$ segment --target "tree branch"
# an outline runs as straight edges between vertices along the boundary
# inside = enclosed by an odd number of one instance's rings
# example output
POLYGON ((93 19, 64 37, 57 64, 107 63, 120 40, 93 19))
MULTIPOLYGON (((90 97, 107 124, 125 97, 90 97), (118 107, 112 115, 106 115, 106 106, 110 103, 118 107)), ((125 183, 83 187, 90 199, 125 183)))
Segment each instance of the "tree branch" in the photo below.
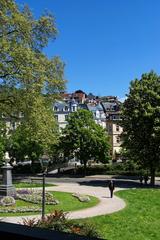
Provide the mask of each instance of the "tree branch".
POLYGON ((15 29, 15 30, 10 31, 7 33, 3 35, 4 34, 0 35, 0 39, 1 38, 8 35, 9 35, 13 33, 17 32, 19 31, 15 29))

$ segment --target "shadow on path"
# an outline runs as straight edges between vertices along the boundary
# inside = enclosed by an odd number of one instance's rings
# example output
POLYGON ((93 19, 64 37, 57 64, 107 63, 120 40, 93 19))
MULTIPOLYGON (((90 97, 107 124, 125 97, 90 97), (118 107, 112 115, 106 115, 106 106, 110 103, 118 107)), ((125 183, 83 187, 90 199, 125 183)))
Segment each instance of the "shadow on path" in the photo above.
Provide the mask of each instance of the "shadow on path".
MULTIPOLYGON (((126 180, 114 179, 115 187, 121 188, 125 189, 123 188, 152 188, 152 186, 148 184, 147 185, 145 184, 141 184, 138 182, 130 180, 124 179, 126 180)), ((86 180, 88 181, 83 181, 79 182, 79 185, 93 186, 96 187, 108 187, 109 183, 109 180, 86 180)), ((155 185, 155 188, 160 188, 160 186, 159 185, 155 185)))

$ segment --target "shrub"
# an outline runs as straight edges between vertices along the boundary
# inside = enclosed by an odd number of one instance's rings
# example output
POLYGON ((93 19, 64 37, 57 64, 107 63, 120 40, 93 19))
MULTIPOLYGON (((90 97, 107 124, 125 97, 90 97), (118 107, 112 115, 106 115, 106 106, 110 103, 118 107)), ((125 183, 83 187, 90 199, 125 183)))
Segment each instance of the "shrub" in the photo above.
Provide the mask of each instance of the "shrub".
POLYGON ((67 220, 66 216, 68 214, 66 213, 65 213, 61 210, 55 210, 52 214, 45 216, 45 217, 42 221, 42 219, 37 220, 36 218, 31 219, 33 220, 27 219, 23 219, 23 224, 32 227, 38 227, 45 228, 58 231, 62 231, 70 233, 76 233, 74 234, 84 235, 90 237, 98 237, 99 235, 95 227, 95 226, 92 225, 87 223, 80 223, 82 224, 77 223, 72 220, 67 220))
POLYGON ((31 165, 29 164, 25 164, 27 165, 17 165, 13 167, 13 173, 20 173, 18 174, 24 173, 22 174, 26 173, 25 174, 31 173, 31 165))
POLYGON ((84 224, 74 223, 73 221, 71 228, 71 233, 80 234, 80 235, 84 235, 90 238, 95 237, 101 237, 98 235, 100 235, 95 227, 96 226, 90 223, 82 223, 84 224))
MULTIPOLYGON (((130 161, 126 162, 118 163, 106 164, 92 165, 87 167, 87 175, 105 174, 112 175, 139 175, 140 173, 140 167, 132 161, 130 161)), ((77 170, 76 174, 78 175, 82 175, 84 174, 84 170, 83 166, 81 166, 77 168, 77 170)), ((67 173, 72 174, 71 170, 64 173, 67 173)))
POLYGON ((23 219, 23 224, 29 226, 34 227, 38 227, 50 229, 54 230, 61 231, 65 230, 66 226, 66 214, 68 213, 65 213, 61 210, 55 210, 54 212, 49 215, 47 215, 42 219, 36 220, 38 219, 34 219, 31 221, 27 219, 23 219))

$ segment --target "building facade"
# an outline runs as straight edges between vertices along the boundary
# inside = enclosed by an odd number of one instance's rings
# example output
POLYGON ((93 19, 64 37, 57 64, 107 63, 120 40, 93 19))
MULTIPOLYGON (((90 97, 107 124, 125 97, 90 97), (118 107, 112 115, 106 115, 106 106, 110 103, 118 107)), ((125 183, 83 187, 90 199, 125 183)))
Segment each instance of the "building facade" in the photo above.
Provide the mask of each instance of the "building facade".
POLYGON ((122 142, 121 139, 121 135, 123 131, 123 129, 120 125, 121 117, 121 113, 120 108, 121 110, 121 104, 118 100, 118 99, 114 97, 108 97, 110 98, 105 97, 107 98, 101 102, 102 105, 104 109, 106 117, 106 126, 108 133, 110 137, 110 141, 112 148, 111 147, 111 152, 112 160, 117 160, 120 158, 121 146, 122 142))
POLYGON ((80 103, 78 103, 73 99, 66 101, 56 101, 53 105, 53 109, 55 117, 58 123, 60 132, 61 132, 61 130, 65 128, 68 122, 68 118, 69 114, 74 112, 78 110, 79 109, 87 109, 87 108, 86 104, 80 103))
POLYGON ((90 93, 89 99, 85 94, 86 97, 84 101, 83 97, 82 99, 83 93, 80 92, 79 98, 78 96, 79 101, 77 103, 77 99, 73 98, 74 94, 66 94, 64 95, 64 99, 60 101, 56 101, 53 106, 53 110, 59 126, 60 131, 66 126, 68 122, 68 118, 69 114, 78 110, 79 109, 85 109, 91 111, 93 115, 94 121, 105 129, 107 129, 107 131, 110 137, 111 151, 112 160, 117 160, 120 158, 121 146, 121 135, 123 130, 119 123, 120 123, 121 119, 121 111, 120 113, 121 104, 116 97, 112 96, 97 98, 93 95, 93 100, 90 93))
POLYGON ((106 118, 104 110, 101 104, 100 103, 96 104, 98 103, 88 103, 87 106, 88 110, 92 112, 93 116, 94 119, 96 123, 103 127, 105 130, 106 126, 106 118))

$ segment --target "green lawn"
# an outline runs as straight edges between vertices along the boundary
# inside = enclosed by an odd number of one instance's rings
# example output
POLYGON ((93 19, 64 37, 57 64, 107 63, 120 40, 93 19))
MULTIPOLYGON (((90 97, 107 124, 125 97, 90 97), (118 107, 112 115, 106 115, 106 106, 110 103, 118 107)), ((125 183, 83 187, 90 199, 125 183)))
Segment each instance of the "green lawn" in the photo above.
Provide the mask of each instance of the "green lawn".
MULTIPOLYGON (((91 201, 89 202, 80 202, 77 198, 73 197, 71 193, 59 192, 54 191, 53 194, 55 198, 55 199, 59 200, 60 203, 56 205, 46 205, 46 213, 52 212, 53 210, 57 209, 67 211, 72 211, 87 208, 94 206, 99 203, 99 200, 97 198, 90 196, 91 201)), ((25 215, 40 214, 38 213, 31 212, 29 213, 0 213, 0 216, 20 216, 25 215)), ((18 207, 27 206, 38 206, 38 204, 34 204, 26 202, 21 200, 17 200, 16 202, 16 206, 18 207)), ((39 205, 40 207, 42 206, 40 205, 39 205)))
MULTIPOLYGON (((116 195, 124 199, 127 205, 126 208, 116 213, 109 215, 101 216, 88 219, 87 222, 91 222, 95 224, 100 233, 102 238, 109 240, 160 240, 160 190, 156 189, 136 189, 134 190, 126 190, 117 192, 116 195)), ((77 220, 80 221, 86 221, 86 220, 77 220)))

